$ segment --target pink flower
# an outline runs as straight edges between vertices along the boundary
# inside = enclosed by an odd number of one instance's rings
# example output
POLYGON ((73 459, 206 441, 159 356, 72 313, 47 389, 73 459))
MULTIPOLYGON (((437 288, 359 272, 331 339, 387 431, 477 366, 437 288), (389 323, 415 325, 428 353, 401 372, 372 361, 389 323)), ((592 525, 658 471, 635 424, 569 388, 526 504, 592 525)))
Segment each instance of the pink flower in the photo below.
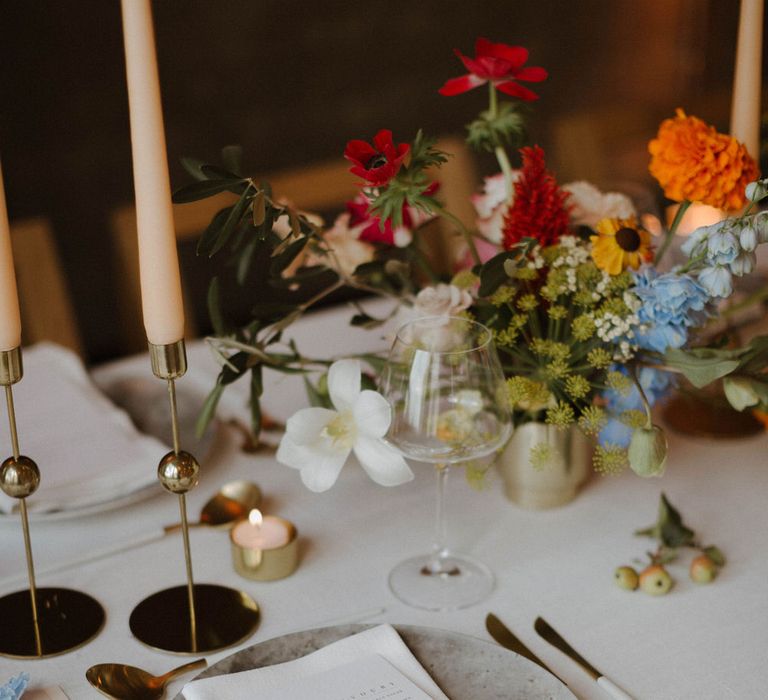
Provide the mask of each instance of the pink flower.
POLYGON ((484 38, 477 38, 474 59, 464 55, 456 48, 455 52, 469 72, 469 74, 448 80, 439 90, 440 94, 447 96, 457 95, 490 82, 501 92, 525 101, 532 101, 538 99, 538 95, 526 87, 521 85, 516 81, 539 82, 547 78, 547 71, 540 67, 525 67, 529 51, 523 47, 491 42, 484 38))

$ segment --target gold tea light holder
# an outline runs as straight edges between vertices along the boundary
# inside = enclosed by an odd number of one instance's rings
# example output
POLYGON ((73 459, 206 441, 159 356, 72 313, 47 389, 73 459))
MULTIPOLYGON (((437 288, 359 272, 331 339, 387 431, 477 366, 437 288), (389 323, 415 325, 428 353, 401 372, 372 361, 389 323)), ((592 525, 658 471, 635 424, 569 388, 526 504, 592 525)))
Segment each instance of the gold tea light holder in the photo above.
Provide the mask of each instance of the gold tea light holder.
POLYGON ((250 580, 266 582, 285 578, 295 571, 299 562, 298 531, 292 522, 276 516, 262 516, 258 509, 253 509, 248 518, 236 524, 230 532, 231 551, 234 569, 241 576, 250 580), (264 525, 271 526, 280 538, 270 544, 261 537, 264 525))
POLYGON ((244 592, 216 584, 200 584, 194 582, 187 515, 186 494, 198 485, 200 467, 196 459, 189 453, 180 449, 175 381, 185 374, 187 367, 185 343, 181 340, 171 344, 163 345, 148 344, 153 373, 167 382, 171 416, 173 449, 161 459, 158 468, 158 478, 164 489, 178 497, 186 572, 186 584, 162 590, 147 597, 136 606, 130 615, 129 624, 132 633, 139 641, 152 648, 176 654, 195 654, 212 652, 232 646, 248 638, 258 626, 260 613, 258 604, 244 592))
POLYGON ((77 590, 55 587, 37 588, 26 499, 36 491, 40 483, 40 472, 34 461, 20 453, 12 386, 23 378, 22 348, 18 347, 0 352, 0 385, 4 386, 13 455, 0 464, 0 488, 8 496, 18 500, 24 543, 29 588, 0 597, 0 618, 2 625, 0 636, 0 655, 20 659, 38 659, 62 654, 85 645, 102 630, 105 620, 105 612, 100 603, 90 596, 77 590))

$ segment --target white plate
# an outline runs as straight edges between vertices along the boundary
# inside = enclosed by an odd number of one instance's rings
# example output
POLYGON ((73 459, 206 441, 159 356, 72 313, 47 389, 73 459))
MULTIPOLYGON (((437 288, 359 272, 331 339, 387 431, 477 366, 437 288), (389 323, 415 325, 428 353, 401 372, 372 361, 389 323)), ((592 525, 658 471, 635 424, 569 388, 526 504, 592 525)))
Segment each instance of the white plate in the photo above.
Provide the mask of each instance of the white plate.
MULTIPOLYGON (((434 628, 396 625, 395 629, 418 660, 451 700, 577 700, 566 686, 544 669, 521 656, 492 643, 461 634, 434 628)), ((263 642, 235 653, 212 666, 195 678, 200 679, 258 668, 299 658, 340 639, 360 632, 375 625, 343 625, 323 628, 290 634, 263 642)), ((184 700, 180 693, 174 700, 184 700)))

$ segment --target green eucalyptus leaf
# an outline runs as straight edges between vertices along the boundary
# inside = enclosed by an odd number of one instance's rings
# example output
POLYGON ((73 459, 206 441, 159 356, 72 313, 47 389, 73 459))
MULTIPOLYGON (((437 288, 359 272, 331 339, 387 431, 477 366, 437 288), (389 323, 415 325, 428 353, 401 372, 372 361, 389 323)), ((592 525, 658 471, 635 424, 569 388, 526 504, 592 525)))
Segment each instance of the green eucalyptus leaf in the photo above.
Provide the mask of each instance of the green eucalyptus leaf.
POLYGON ((223 367, 219 378, 220 383, 225 386, 234 382, 242 377, 250 367, 253 361, 251 354, 244 351, 241 351, 228 358, 228 364, 223 367))
POLYGON ((232 234, 240 222, 249 204, 248 188, 241 195, 239 200, 232 208, 213 245, 208 254, 211 258, 224 247, 232 234))
POLYGON ((197 419, 195 431, 198 438, 202 437, 214 416, 219 401, 224 390, 223 384, 219 381, 208 395, 197 419))
POLYGON ((688 546, 693 543, 695 535, 694 531, 684 525, 680 513, 674 508, 663 492, 660 499, 658 521, 660 539, 663 544, 668 547, 673 547, 688 546))
POLYGON ((730 359, 726 356, 732 351, 716 351, 708 355, 680 349, 669 349, 665 354, 665 364, 678 370, 697 388, 702 388, 710 383, 727 375, 736 370, 740 364, 738 359, 730 359))
POLYGON ((196 180, 201 181, 208 179, 202 171, 202 167, 206 164, 204 161, 198 159, 184 156, 179 160, 188 174, 196 180))
POLYGON ((218 276, 214 276, 209 285, 207 297, 207 306, 209 315, 215 334, 221 336, 226 335, 224 318, 222 314, 220 294, 220 285, 218 276))
POLYGON ((310 406, 317 407, 328 408, 332 409, 333 406, 327 393, 321 393, 315 385, 313 385, 310 379, 305 374, 304 379, 304 384, 310 406))
POLYGON ((263 190, 258 190, 253 199, 253 222, 254 226, 260 226, 263 224, 266 217, 266 196, 263 190))
POLYGON ((260 363, 251 368, 250 397, 251 419, 252 432, 255 438, 258 438, 261 431, 262 421, 262 414, 260 400, 263 393, 262 366, 260 363))
POLYGON ((232 145, 228 145, 223 148, 221 154, 223 163, 226 168, 233 173, 239 174, 242 170, 242 156, 243 152, 242 147, 238 144, 234 144, 232 145))
POLYGON ((214 165, 206 164, 201 166, 201 172, 210 179, 233 180, 242 182, 244 179, 235 173, 221 167, 214 165))
POLYGON ((258 244, 258 239, 254 238, 247 243, 239 253, 236 268, 236 277, 237 283, 241 286, 244 284, 251 266, 251 263, 258 244))
POLYGON ((286 246, 284 250, 277 255, 273 257, 270 263, 270 275, 275 277, 280 275, 298 256, 304 249, 308 241, 307 237, 302 237, 286 246))
POLYGON ((196 251, 197 255, 208 255, 213 247, 222 229, 229 217, 234 207, 233 206, 224 208, 217 212, 202 235, 199 239, 197 244, 196 251))
POLYGON ((172 199, 174 203, 186 203, 200 200, 225 191, 231 191, 237 193, 242 192, 242 179, 216 179, 210 180, 197 181, 181 187, 174 191, 172 199))
POLYGON ((506 262, 515 258, 517 254, 507 251, 498 254, 489 260, 480 267, 479 272, 480 281, 479 296, 484 297, 492 294, 505 282, 509 279, 505 267, 506 262))

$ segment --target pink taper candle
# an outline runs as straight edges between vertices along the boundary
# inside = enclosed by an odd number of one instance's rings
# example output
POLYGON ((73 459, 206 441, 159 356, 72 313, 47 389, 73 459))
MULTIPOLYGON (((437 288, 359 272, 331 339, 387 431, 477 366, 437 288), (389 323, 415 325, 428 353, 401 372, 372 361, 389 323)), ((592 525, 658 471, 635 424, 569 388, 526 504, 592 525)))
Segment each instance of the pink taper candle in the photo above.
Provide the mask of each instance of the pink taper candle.
POLYGON ((751 156, 755 159, 759 158, 760 152, 759 144, 761 115, 761 85, 762 45, 764 0, 741 0, 739 25, 731 113, 731 134, 738 140, 744 143, 751 156))
POLYGON ((21 326, 19 305, 11 243, 9 223, 6 204, 2 171, 0 168, 0 350, 5 351, 18 347, 21 343, 21 326))
POLYGON ((182 339, 184 334, 183 302, 172 210, 170 187, 150 0, 121 0, 122 10, 129 100, 135 195, 136 204, 143 318, 149 343, 158 345, 171 344, 182 339))

